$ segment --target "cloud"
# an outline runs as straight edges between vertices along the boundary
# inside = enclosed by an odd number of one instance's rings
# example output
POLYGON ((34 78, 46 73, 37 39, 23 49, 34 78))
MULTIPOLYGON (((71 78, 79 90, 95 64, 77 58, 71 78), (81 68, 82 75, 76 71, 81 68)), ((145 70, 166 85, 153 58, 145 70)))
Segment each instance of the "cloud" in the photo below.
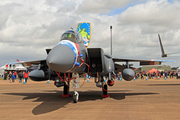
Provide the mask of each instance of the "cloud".
POLYGON ((140 4, 133 7, 130 7, 124 12, 119 16, 119 21, 120 21, 119 25, 133 25, 137 24, 141 26, 142 30, 142 32, 146 33, 150 33, 165 32, 169 30, 170 29, 179 29, 180 21, 179 22, 180 17, 176 14, 178 14, 180 10, 179 3, 173 4, 172 4, 165 0, 160 0, 162 1, 151 1, 144 4, 140 4))
POLYGON ((113 0, 84 0, 80 5, 77 11, 78 14, 84 14, 88 13, 87 14, 91 13, 100 14, 109 14, 107 13, 111 12, 116 9, 122 9, 129 5, 134 5, 140 2, 144 2, 148 0, 127 0, 123 1, 113 0))
MULTIPOLYGON (((109 26, 113 25, 113 56, 121 58, 128 58, 145 59, 156 58, 160 59, 161 54, 157 34, 161 34, 163 44, 164 44, 165 51, 169 52, 178 51, 180 47, 179 45, 180 33, 180 18, 178 15, 180 11, 180 2, 177 0, 170 0, 172 1, 164 0, 128 0, 124 1, 114 0, 80 0, 76 1, 72 0, 33 0, 29 1, 17 0, 16 1, 10 0, 1 0, 0 3, 0 52, 1 50, 0 66, 4 65, 6 62, 10 62, 17 59, 24 60, 34 60, 46 58, 45 48, 51 48, 59 42, 61 34, 72 27, 76 30, 77 22, 91 22, 92 34, 91 36, 92 40, 89 47, 102 47, 106 53, 110 53, 110 33, 109 26)), ((174 65, 175 67, 178 63, 174 65)))

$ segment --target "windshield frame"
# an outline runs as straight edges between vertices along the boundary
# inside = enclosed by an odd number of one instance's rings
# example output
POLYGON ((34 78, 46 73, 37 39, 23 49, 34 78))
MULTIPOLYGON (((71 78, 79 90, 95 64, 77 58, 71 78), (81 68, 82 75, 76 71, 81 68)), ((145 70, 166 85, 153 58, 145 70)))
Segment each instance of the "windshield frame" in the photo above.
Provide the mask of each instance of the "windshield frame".
POLYGON ((79 32, 71 30, 69 30, 65 32, 61 35, 60 41, 64 40, 68 40, 72 42, 79 43, 83 43, 83 40, 81 34, 79 32), (74 39, 70 39, 70 37, 65 37, 66 34, 70 34, 74 36, 75 39, 73 40, 74 39))

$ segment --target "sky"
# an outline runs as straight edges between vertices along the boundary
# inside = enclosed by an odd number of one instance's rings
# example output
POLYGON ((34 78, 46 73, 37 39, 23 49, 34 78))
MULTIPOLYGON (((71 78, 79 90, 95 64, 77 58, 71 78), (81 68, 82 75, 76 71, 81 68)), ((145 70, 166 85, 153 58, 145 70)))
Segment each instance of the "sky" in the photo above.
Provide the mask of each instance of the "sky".
MULTIPOLYGON (((165 65, 169 65, 172 67, 180 67, 180 57, 175 57, 161 58, 161 53, 158 38, 158 34, 160 34, 164 48, 166 53, 180 52, 180 0, 114 0, 15 0, 1 0, 0 3, 0 66, 2 66, 9 62, 15 62, 17 58, 21 61, 26 61, 46 59, 47 55, 45 49, 50 49, 58 43, 63 32, 72 28, 76 29, 77 23, 82 22, 91 22, 91 41, 90 48, 97 48, 101 47, 105 53, 110 53, 110 26, 112 26, 113 52, 113 57, 121 58, 142 59, 147 60, 152 59, 173 60, 177 63, 162 63, 165 65)), ((134 63, 134 67, 138 67, 138 63, 134 63)))

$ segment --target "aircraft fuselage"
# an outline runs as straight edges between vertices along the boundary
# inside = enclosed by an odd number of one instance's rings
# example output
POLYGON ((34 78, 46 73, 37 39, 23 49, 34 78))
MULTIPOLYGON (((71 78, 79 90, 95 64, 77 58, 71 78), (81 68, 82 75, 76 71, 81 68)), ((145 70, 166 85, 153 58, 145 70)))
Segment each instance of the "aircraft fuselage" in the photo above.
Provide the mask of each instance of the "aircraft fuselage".
MULTIPOLYGON (((86 63, 87 54, 87 50, 84 45, 80 37, 79 40, 80 38, 79 42, 77 41, 78 37, 74 37, 75 40, 72 40, 70 36, 70 38, 64 39, 62 38, 58 44, 53 48, 52 48, 47 57, 46 62, 49 68, 57 72, 64 73, 81 73, 85 72, 86 66, 86 65, 82 63, 86 63)), ((68 30, 67 34, 71 34, 75 35, 74 33, 70 31, 70 33, 68 30)), ((62 36, 67 33, 65 32, 62 36)))

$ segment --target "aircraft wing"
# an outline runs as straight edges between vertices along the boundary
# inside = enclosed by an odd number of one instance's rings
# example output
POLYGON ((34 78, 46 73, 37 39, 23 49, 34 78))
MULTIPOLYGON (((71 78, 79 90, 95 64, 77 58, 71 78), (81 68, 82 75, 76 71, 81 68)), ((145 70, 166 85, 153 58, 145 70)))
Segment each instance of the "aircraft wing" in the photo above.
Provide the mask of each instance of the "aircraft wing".
POLYGON ((10 65, 11 64, 12 65, 16 64, 20 64, 24 62, 25 61, 18 61, 20 62, 15 62, 7 63, 5 64, 10 65))
POLYGON ((113 58, 113 61, 116 62, 140 62, 140 65, 159 65, 163 62, 175 62, 175 61, 161 60, 156 60, 152 59, 148 60, 144 60, 130 59, 125 59, 113 58))
MULTIPOLYGON (((25 66, 38 65, 44 63, 46 63, 46 59, 42 60, 30 61, 21 61, 15 62, 7 63, 8 65, 12 64, 10 65, 19 64, 23 64, 21 65, 25 66)), ((50 49, 46 49, 47 54, 52 50, 50 49)))
MULTIPOLYGON (((46 63, 46 59, 42 60, 40 60, 32 61, 23 62, 21 63, 25 66, 37 65, 41 64, 45 64, 46 63)), ((49 54, 49 52, 52 50, 50 49, 46 49, 46 53, 49 54)))
POLYGON ((17 63, 19 64, 23 64, 23 66, 27 66, 38 65, 41 63, 47 62, 46 61, 46 59, 42 60, 32 61, 28 61, 24 62, 26 61, 20 62, 17 63))

